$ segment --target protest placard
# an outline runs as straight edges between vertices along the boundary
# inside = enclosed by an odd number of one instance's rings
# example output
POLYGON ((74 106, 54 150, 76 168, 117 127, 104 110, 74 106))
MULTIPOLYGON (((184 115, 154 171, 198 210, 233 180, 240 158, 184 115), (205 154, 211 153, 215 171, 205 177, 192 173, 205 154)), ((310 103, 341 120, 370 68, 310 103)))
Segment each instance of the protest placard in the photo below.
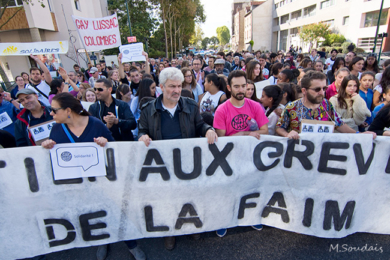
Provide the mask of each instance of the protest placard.
POLYGON ((38 147, 0 149, 0 184, 2 201, 0 215, 1 230, 0 234, 2 259, 18 259, 76 247, 93 246, 138 238, 173 236, 212 231, 224 228, 262 224, 281 229, 319 237, 340 238, 356 232, 390 234, 389 217, 390 195, 387 191, 390 181, 390 137, 378 137, 372 142, 372 135, 341 134, 317 135, 301 134, 298 140, 262 135, 260 141, 252 137, 229 137, 219 138, 216 144, 208 145, 206 138, 201 138, 161 141, 152 141, 148 148, 143 142, 109 142, 105 148, 107 164, 105 177, 53 180, 49 150, 38 147))
POLYGON ((32 126, 33 127, 28 127, 28 130, 33 138, 35 142, 35 144, 40 145, 41 143, 49 138, 51 131, 51 130, 53 126, 56 122, 53 120, 51 120, 46 122, 32 126))
POLYGON ((147 61, 146 60, 145 56, 142 55, 143 49, 143 43, 135 43, 133 44, 123 45, 119 47, 121 54, 122 52, 122 62, 145 61, 147 61))
POLYGON ((4 112, 0 114, 0 129, 2 129, 10 125, 11 123, 12 125, 12 120, 8 114, 7 112, 4 112))
POLYGON ((103 148, 95 143, 77 143, 72 145, 66 144, 55 145, 53 149, 50 150, 51 161, 53 170, 54 180, 58 180, 71 179, 83 177, 90 177, 105 176, 106 174, 104 155, 103 148))
POLYGON ((45 41, 43 42, 27 42, 19 43, 21 42, 13 43, 0 43, 0 56, 18 56, 27 55, 34 54, 32 55, 47 54, 66 54, 68 51, 68 41, 45 41))
POLYGON ((111 48, 118 47, 121 45, 119 26, 117 17, 117 13, 113 14, 113 15, 101 18, 88 18, 80 17, 72 15, 72 18, 75 24, 81 40, 83 43, 86 51, 98 51, 111 48))

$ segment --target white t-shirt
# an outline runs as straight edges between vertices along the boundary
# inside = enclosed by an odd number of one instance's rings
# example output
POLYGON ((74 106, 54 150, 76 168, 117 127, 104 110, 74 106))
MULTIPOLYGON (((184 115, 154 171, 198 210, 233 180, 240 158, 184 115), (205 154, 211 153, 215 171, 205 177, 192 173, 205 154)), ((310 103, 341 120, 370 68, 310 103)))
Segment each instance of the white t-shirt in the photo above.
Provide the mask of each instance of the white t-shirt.
POLYGON ((328 58, 325 62, 325 63, 328 67, 327 66, 327 71, 330 71, 331 70, 333 65, 335 61, 330 58, 328 58))
POLYGON ((165 104, 162 104, 162 106, 165 110, 169 111, 169 112, 172 116, 173 118, 175 113, 175 112, 177 108, 177 103, 176 106, 173 108, 168 108, 163 105, 165 104))
POLYGON ((38 96, 38 100, 40 101, 47 106, 50 106, 49 100, 48 99, 50 91, 50 86, 45 82, 47 81, 40 81, 42 82, 35 87, 35 88, 29 84, 26 85, 26 89, 27 88, 31 89, 36 92, 38 96), (39 89, 42 93, 46 95, 46 97, 40 93, 39 92, 37 89, 39 89))
POLYGON ((213 95, 208 92, 205 92, 205 93, 201 100, 199 110, 200 108, 200 113, 209 112, 213 114, 214 116, 215 111, 218 106, 221 96, 225 94, 223 91, 218 91, 217 93, 213 95))
POLYGON ((274 76, 270 76, 272 77, 269 77, 269 81, 271 85, 276 85, 277 83, 277 77, 275 78, 274 76))

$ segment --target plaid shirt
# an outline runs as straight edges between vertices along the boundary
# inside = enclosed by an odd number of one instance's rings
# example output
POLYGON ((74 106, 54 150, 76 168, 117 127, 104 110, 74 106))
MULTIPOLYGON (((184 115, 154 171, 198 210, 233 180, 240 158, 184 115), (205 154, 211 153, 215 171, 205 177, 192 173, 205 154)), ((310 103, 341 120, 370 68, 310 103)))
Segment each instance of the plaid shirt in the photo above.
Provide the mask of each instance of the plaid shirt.
POLYGON ((332 104, 326 99, 324 99, 318 108, 313 110, 308 108, 303 105, 302 98, 295 101, 288 103, 285 108, 281 116, 276 124, 277 128, 282 128, 289 132, 292 130, 294 130, 299 133, 301 125, 301 120, 304 119, 326 121, 333 121, 336 127, 342 126, 344 124, 343 122, 334 109, 332 104))

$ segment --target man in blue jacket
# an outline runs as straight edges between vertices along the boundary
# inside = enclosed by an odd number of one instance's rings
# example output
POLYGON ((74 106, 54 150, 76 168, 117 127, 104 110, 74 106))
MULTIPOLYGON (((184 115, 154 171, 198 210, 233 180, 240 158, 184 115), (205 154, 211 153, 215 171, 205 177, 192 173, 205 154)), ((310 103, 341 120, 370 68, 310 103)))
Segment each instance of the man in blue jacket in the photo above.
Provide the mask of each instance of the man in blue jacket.
POLYGON ((96 92, 97 99, 98 101, 89 107, 89 111, 94 117, 98 118, 103 121, 111 132, 113 137, 117 141, 134 141, 133 135, 131 131, 137 127, 136 122, 134 116, 131 111, 129 106, 126 102, 113 98, 111 94, 112 88, 112 82, 107 79, 98 79, 95 83, 94 89, 96 92))

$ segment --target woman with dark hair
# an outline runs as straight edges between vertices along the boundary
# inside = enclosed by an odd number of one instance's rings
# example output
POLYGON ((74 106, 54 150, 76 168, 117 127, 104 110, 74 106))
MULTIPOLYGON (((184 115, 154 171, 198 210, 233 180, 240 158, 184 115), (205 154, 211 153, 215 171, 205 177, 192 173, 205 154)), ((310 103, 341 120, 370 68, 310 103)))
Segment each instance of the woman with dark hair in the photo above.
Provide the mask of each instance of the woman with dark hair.
POLYGON ((348 68, 349 68, 351 74, 354 75, 360 79, 362 73, 364 62, 364 58, 357 56, 353 58, 353 59, 350 63, 348 68))
POLYGON ((359 129, 359 125, 363 124, 367 117, 371 117, 371 112, 367 107, 365 102, 359 95, 359 88, 360 84, 358 78, 353 75, 346 75, 342 81, 337 95, 334 96, 329 99, 338 115, 342 117, 344 123, 356 131, 359 129))
POLYGON ((278 83, 277 85, 282 89, 283 93, 283 97, 281 102, 280 103, 284 105, 285 105, 290 102, 295 101, 297 98, 298 100, 297 86, 293 83, 278 83))
POLYGON ((50 88, 49 99, 50 104, 55 95, 56 95, 63 92, 68 92, 74 97, 76 97, 79 91, 79 87, 71 80, 69 78, 66 71, 62 68, 60 67, 58 71, 64 81, 57 79, 52 80, 50 84, 50 88), (73 90, 69 92, 69 86, 73 86, 73 90))
POLYGON ((257 98, 256 89, 256 88, 253 81, 251 80, 247 80, 247 86, 246 90, 245 95, 246 98, 256 101, 256 102, 260 102, 261 101, 257 98))
POLYGON ((249 62, 253 60, 253 58, 249 57, 245 59, 245 64, 242 68, 241 70, 246 71, 247 67, 249 63, 249 62))
POLYGON ((105 146, 108 141, 114 141, 110 131, 100 120, 92 116, 82 107, 81 103, 70 94, 68 93, 60 93, 53 98, 51 106, 52 111, 50 112, 57 124, 54 125, 50 134, 49 140, 47 140, 42 143, 42 148, 51 149, 56 144, 82 142, 94 142, 103 147, 105 146))
POLYGON ((283 83, 283 82, 287 83, 292 82, 300 75, 300 71, 298 69, 294 69, 290 70, 291 69, 285 69, 280 72, 278 76, 277 83, 283 83))
POLYGON ((375 74, 380 72, 380 69, 378 65, 378 61, 376 57, 376 54, 372 53, 370 53, 367 57, 364 63, 363 70, 364 71, 371 71, 375 73, 375 74))
MULTIPOLYGON (((156 84, 153 80, 149 79, 145 79, 141 81, 137 92, 131 103, 130 109, 134 116, 136 121, 138 122, 139 118, 140 118, 141 108, 139 104, 141 99, 145 97, 151 97, 156 98, 156 84)), ((137 128, 133 130, 132 131, 134 136, 134 140, 138 140, 138 125, 137 128)))
POLYGON ((264 80, 262 73, 261 66, 259 62, 255 60, 252 60, 247 64, 246 69, 247 79, 250 80, 251 80, 255 83, 264 80))
POLYGON ((76 78, 77 76, 77 81, 79 81, 81 83, 88 83, 88 82, 85 78, 85 74, 81 72, 78 72, 76 78))
MULTIPOLYGON (((113 70, 108 72, 108 78, 111 80, 113 88, 112 86, 112 94, 116 93, 116 91, 118 87, 121 83, 119 80, 119 74, 118 70, 113 70)), ((127 79, 126 76, 125 78, 127 79)))
POLYGON ((269 121, 268 124, 268 129, 269 135, 275 135, 276 133, 276 125, 280 116, 281 113, 284 109, 284 105, 281 104, 281 103, 283 99, 283 94, 284 94, 281 88, 277 85, 269 85, 264 88, 262 94, 260 101, 266 110, 266 115, 269 121))
POLYGON ((239 62, 240 66, 240 70, 242 70, 245 66, 245 60, 241 57, 239 62))
POLYGON ((386 67, 386 68, 382 74, 382 77, 379 84, 374 89, 373 102, 374 106, 377 106, 383 102, 382 96, 383 90, 390 86, 390 66, 386 67))
POLYGON ((296 60, 296 64, 297 68, 300 68, 300 64, 304 58, 304 55, 302 54, 298 54, 296 60))
POLYGON ((281 71, 283 67, 283 64, 279 62, 277 62, 273 64, 270 69, 270 73, 271 75, 269 79, 271 85, 275 85, 277 83, 277 79, 279 74, 281 71))
POLYGON ((332 84, 335 80, 335 75, 336 71, 340 69, 341 68, 345 67, 345 59, 342 57, 337 57, 334 62, 332 66, 332 69, 327 72, 328 85, 332 84))
POLYGON ((182 71, 184 77, 184 81, 182 85, 182 88, 185 89, 190 90, 192 93, 196 102, 198 103, 199 101, 199 97, 203 92, 202 88, 201 87, 196 81, 195 75, 194 74, 191 69, 187 68, 189 67, 184 67, 181 69, 181 73, 182 71))
POLYGON ((117 88, 116 95, 116 99, 122 100, 122 101, 126 102, 129 106, 130 107, 132 100, 133 97, 132 92, 129 85, 127 84, 122 84, 117 88))
POLYGON ((211 73, 206 76, 205 81, 205 93, 199 96, 199 104, 200 113, 206 112, 210 112, 214 115, 217 108, 220 104, 228 98, 230 98, 228 91, 227 92, 226 82, 224 78, 218 76, 217 74, 211 73))
POLYGON ((305 69, 309 67, 312 67, 312 61, 310 59, 304 58, 300 64, 300 68, 305 69))

